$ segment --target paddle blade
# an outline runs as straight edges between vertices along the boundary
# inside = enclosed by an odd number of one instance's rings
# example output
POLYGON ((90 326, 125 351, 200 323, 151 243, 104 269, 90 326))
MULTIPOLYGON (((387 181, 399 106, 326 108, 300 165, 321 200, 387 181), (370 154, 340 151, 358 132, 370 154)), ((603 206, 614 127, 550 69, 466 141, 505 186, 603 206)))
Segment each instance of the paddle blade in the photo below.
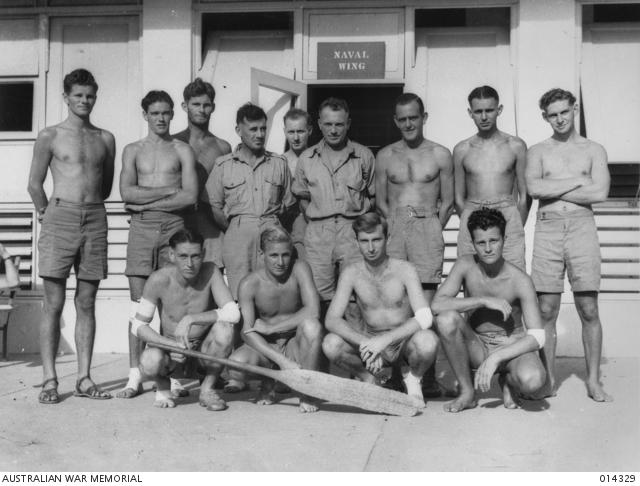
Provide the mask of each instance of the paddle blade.
POLYGON ((339 377, 320 372, 301 369, 285 369, 277 372, 277 379, 291 388, 304 394, 338 404, 351 406, 370 411, 392 415, 405 416, 413 416, 425 405, 418 400, 405 394, 390 390, 368 383, 339 377))

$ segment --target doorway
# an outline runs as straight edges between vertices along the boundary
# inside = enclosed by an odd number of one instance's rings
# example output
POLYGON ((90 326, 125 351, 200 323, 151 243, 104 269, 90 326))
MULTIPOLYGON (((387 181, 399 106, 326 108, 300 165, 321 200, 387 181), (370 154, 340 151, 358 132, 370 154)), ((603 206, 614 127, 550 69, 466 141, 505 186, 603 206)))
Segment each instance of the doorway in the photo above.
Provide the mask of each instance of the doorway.
POLYGON ((314 84, 308 86, 307 99, 307 107, 314 124, 314 130, 311 136, 310 145, 317 143, 321 140, 321 133, 317 125, 318 115, 318 107, 323 100, 330 97, 342 98, 347 101, 350 109, 351 125, 349 132, 349 138, 368 147, 376 154, 379 149, 398 140, 400 136, 393 121, 395 99, 403 93, 403 85, 318 85, 314 84))

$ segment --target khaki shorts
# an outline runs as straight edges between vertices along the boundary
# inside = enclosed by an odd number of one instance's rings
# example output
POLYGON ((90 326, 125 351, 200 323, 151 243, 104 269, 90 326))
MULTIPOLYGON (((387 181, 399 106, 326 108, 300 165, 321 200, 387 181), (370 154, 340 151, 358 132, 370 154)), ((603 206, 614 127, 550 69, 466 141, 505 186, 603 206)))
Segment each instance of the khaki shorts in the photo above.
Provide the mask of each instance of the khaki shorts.
POLYGON ((538 211, 534 239, 532 266, 532 279, 537 292, 550 293, 562 293, 564 289, 564 280, 565 268, 573 292, 599 291, 601 273, 601 259, 600 248, 595 221, 591 209, 581 208, 575 211, 563 212, 548 211, 542 210, 538 211))
POLYGON ((64 279, 68 278, 72 265, 78 279, 83 280, 99 280, 107 278, 107 219, 104 204, 100 203, 73 203, 56 198, 51 201, 47 207, 43 219, 38 243, 39 265, 39 276, 45 278, 57 278, 64 279))
MULTIPOLYGON (((270 347, 280 354, 284 356, 288 359, 301 365, 297 344, 295 340, 296 332, 291 333, 284 333, 267 336, 261 335, 270 347)), ((272 368, 275 365, 270 360, 250 346, 245 343, 239 349, 245 348, 258 356, 258 362, 259 366, 272 368)))
POLYGON ((495 209, 499 209, 506 219, 505 238, 503 250, 503 255, 505 260, 515 265, 522 270, 526 272, 525 261, 525 235, 520 214, 512 197, 500 198, 502 199, 477 201, 468 199, 460 217, 460 224, 457 243, 457 252, 458 256, 476 253, 472 243, 471 236, 468 230, 467 225, 470 214, 474 211, 483 207, 495 209))
POLYGON ((159 211, 146 211, 139 213, 134 213, 131 218, 127 250, 127 261, 124 275, 131 276, 148 276, 154 271, 169 263, 169 239, 176 232, 184 228, 184 220, 182 215, 159 211))
MULTIPOLYGON (((512 344, 523 338, 526 334, 524 328, 518 327, 511 332, 503 331, 481 332, 477 332, 475 333, 484 349, 484 359, 504 347, 512 344)), ((502 364, 498 370, 502 370, 508 361, 502 364)))
POLYGON ((435 211, 420 207, 404 206, 396 210, 395 215, 390 219, 389 237, 387 245, 387 249, 389 256, 411 262, 416 267, 421 283, 440 283, 442 275, 442 270, 444 255, 444 242, 441 225, 435 211))
POLYGON ((314 282, 320 296, 321 300, 330 300, 334 297, 338 273, 347 265, 363 260, 358 248, 356 238, 352 228, 353 220, 339 216, 334 216, 327 218, 309 221, 306 228, 304 243, 307 259, 312 270, 314 282))
POLYGON ((280 225, 279 220, 275 217, 261 218, 253 216, 241 215, 232 218, 223 239, 222 256, 228 282, 233 298, 237 300, 238 287, 241 280, 247 275, 259 267, 258 257, 261 231, 269 225, 280 225))
POLYGON ((222 247, 223 233, 212 218, 210 206, 199 204, 198 209, 185 215, 184 219, 186 227, 191 229, 202 235, 204 239, 203 248, 205 252, 203 261, 208 262, 213 262, 219 267, 223 267, 222 256, 222 247))

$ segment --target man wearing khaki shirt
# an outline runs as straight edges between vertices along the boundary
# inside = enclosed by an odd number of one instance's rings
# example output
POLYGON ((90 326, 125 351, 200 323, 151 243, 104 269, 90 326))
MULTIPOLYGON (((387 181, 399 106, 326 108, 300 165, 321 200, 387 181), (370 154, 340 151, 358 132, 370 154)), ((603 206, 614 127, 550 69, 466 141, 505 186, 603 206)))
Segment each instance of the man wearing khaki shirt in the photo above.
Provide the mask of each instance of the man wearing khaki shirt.
POLYGON ((226 231, 223 242, 222 257, 227 274, 228 283, 234 299, 237 299, 237 290, 241 279, 257 268, 260 232, 269 224, 279 225, 279 217, 285 209, 294 204, 295 200, 291 193, 291 176, 286 161, 282 156, 274 154, 265 150, 267 116, 260 107, 247 103, 238 110, 236 120, 236 131, 241 139, 241 144, 231 153, 217 159, 207 182, 206 187, 214 218, 217 224, 226 231))
POLYGON ((311 266, 315 283, 322 300, 330 301, 335 292, 338 269, 361 258, 351 226, 356 217, 369 211, 373 206, 373 197, 375 193, 374 172, 374 156, 368 148, 348 139, 347 134, 350 124, 349 109, 345 100, 330 98, 321 103, 319 110, 319 125, 323 138, 319 143, 302 153, 298 161, 292 190, 301 200, 308 222, 304 242, 308 262, 311 266))

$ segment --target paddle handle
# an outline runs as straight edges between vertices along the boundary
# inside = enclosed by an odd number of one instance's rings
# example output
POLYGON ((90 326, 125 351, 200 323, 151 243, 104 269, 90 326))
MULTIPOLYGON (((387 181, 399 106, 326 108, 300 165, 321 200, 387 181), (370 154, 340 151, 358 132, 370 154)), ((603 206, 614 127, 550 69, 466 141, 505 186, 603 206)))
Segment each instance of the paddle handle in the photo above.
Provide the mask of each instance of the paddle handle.
POLYGON ((260 375, 277 380, 279 377, 279 371, 266 368, 246 363, 242 363, 237 361, 213 356, 200 352, 169 345, 157 343, 148 343, 149 346, 156 347, 163 350, 177 353, 194 358, 210 361, 236 369, 243 371, 260 375))

